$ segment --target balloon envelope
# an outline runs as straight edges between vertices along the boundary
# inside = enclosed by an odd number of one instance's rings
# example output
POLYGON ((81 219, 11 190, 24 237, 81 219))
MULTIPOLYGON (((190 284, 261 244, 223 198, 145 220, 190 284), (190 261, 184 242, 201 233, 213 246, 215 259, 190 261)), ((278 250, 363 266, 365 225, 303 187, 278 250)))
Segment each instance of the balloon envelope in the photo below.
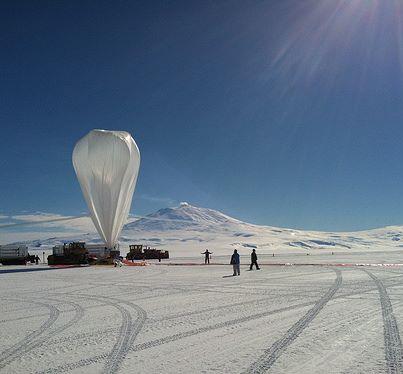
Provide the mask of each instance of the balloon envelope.
POLYGON ((94 224, 101 237, 105 241, 107 248, 113 248, 116 243, 129 212, 138 174, 140 162, 140 155, 137 145, 129 133, 122 131, 93 130, 77 142, 73 151, 73 165, 94 224))

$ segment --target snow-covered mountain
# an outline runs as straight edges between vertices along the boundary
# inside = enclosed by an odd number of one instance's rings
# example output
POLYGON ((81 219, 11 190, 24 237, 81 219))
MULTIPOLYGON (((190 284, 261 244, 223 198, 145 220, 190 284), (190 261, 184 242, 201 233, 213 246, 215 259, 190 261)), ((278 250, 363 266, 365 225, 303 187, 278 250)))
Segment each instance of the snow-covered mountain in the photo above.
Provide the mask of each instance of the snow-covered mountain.
POLYGON ((141 219, 127 224, 122 231, 121 242, 131 241, 135 238, 139 241, 146 242, 156 246, 179 247, 210 246, 233 249, 234 248, 258 248, 263 251, 269 252, 275 250, 299 250, 304 252, 321 249, 331 251, 374 248, 401 247, 400 240, 403 236, 403 228, 399 226, 389 227, 358 232, 322 232, 288 229, 266 226, 253 225, 228 216, 218 211, 194 206, 187 203, 181 203, 179 207, 162 209, 141 219))
POLYGON ((178 207, 161 209, 147 216, 124 226, 124 232, 129 231, 159 231, 182 230, 219 231, 228 227, 248 225, 247 224, 215 210, 193 206, 183 201, 178 207))

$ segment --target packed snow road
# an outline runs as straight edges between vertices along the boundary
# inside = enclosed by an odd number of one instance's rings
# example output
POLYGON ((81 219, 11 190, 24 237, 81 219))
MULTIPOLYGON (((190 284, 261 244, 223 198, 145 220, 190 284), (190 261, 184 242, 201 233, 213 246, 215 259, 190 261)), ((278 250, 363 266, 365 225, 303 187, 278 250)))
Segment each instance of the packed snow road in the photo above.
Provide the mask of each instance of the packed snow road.
POLYGON ((7 373, 163 373, 385 373, 403 373, 403 351, 400 333, 403 329, 403 269, 371 267, 266 266, 259 271, 248 271, 245 266, 241 268, 241 276, 233 278, 230 266, 164 266, 153 265, 146 267, 98 267, 0 274, 0 373, 7 373))

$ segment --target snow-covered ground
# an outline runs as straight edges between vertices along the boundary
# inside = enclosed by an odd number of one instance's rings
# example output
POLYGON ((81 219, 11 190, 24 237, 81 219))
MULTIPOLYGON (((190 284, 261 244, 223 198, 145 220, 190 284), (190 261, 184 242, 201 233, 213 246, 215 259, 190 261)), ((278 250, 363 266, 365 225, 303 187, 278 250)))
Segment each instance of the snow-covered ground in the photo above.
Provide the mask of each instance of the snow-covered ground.
MULTIPOLYGON (((116 268, 105 266, 68 269, 48 269, 45 265, 21 267, 0 267, 0 373, 266 373, 403 373, 403 350, 399 331, 403 331, 403 276, 402 227, 391 227, 352 233, 315 232, 253 225, 240 221, 213 210, 182 204, 176 208, 163 209, 141 220, 131 219, 122 232, 121 249, 124 253, 129 243, 141 243, 169 250, 171 258, 159 264, 151 261, 149 266, 116 268), (241 255, 241 276, 233 278, 228 256, 237 248, 241 255), (257 248, 261 271, 247 271, 252 248, 257 248), (203 257, 200 253, 207 248, 213 253, 210 265, 201 265, 203 257)), ((24 241, 42 251, 52 245, 73 240, 100 241, 86 218, 81 218, 73 224, 49 223, 20 232, 16 229, 1 231, 3 242, 24 241)))
MULTIPOLYGON (((218 373, 403 373, 402 346, 399 331, 403 331, 403 269, 395 267, 262 266, 261 271, 247 271, 247 259, 243 258, 240 277, 232 277, 231 266, 172 266, 152 264, 146 267, 128 267, 116 268, 103 266, 87 268, 63 269, 0 274, 0 373, 7 373, 218 373)), ((16 267, 2 267, 1 271, 16 267)))

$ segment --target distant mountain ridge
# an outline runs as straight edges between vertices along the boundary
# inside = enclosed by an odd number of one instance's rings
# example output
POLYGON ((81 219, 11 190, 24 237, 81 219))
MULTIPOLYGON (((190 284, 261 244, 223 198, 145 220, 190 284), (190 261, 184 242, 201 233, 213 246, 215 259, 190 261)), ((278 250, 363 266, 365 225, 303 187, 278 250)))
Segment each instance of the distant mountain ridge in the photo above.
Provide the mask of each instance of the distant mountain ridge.
POLYGON ((212 209, 204 208, 193 206, 183 201, 178 207, 161 209, 140 219, 125 225, 123 229, 124 232, 136 230, 147 231, 187 230, 201 229, 202 231, 209 229, 213 230, 223 225, 227 225, 231 226, 238 225, 248 225, 248 224, 212 209))
MULTIPOLYGON (((355 232, 328 232, 308 231, 251 224, 231 217, 221 212, 211 209, 193 206, 185 202, 176 207, 164 208, 139 219, 131 217, 123 229, 119 239, 122 248, 127 248, 129 244, 138 243, 172 251, 177 255, 187 255, 191 253, 199 253, 207 248, 214 249, 214 253, 236 249, 242 249, 247 251, 256 248, 263 252, 273 253, 281 250, 307 252, 314 250, 340 251, 361 250, 393 248, 400 250, 403 246, 403 226, 391 226, 377 229, 355 232)), ((86 231, 79 230, 78 225, 67 222, 63 225, 63 230, 45 237, 45 232, 38 231, 30 233, 30 237, 25 240, 17 241, 36 247, 66 243, 72 241, 84 241, 88 243, 103 243, 97 232, 88 230, 91 223, 88 217, 79 219, 87 222, 82 226, 86 231), (70 231, 66 225, 71 225, 70 231)), ((48 231, 52 224, 45 224, 48 231)))

